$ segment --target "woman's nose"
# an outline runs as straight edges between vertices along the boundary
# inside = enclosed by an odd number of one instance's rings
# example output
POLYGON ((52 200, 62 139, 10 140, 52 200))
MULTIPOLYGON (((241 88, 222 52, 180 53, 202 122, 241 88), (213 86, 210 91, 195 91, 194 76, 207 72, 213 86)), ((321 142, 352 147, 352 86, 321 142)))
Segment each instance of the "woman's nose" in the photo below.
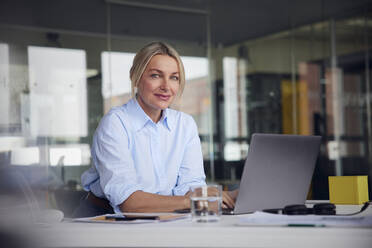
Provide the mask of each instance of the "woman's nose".
POLYGON ((169 88, 169 83, 168 79, 164 79, 163 78, 162 83, 160 87, 162 90, 168 90, 169 88))

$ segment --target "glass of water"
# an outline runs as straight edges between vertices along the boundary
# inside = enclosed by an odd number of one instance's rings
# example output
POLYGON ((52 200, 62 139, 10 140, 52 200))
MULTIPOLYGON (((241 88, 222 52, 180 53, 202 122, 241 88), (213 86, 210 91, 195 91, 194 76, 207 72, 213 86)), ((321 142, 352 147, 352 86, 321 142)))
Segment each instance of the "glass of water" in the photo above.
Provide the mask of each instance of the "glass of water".
POLYGON ((221 215, 222 195, 222 189, 221 185, 205 185, 203 186, 195 186, 191 187, 191 192, 190 196, 191 202, 191 208, 192 220, 196 222, 215 222, 219 220, 221 215))

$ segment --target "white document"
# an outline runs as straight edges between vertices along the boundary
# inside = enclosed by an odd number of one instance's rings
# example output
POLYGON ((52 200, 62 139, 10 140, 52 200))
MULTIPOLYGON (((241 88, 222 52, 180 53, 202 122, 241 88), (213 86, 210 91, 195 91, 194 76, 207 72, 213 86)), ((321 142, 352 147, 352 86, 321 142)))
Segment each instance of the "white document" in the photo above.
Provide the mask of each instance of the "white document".
POLYGON ((190 214, 184 214, 162 213, 124 213, 122 214, 109 214, 92 217, 80 218, 76 218, 72 220, 75 222, 102 223, 125 224, 130 224, 151 223, 171 221, 188 218, 190 214))
POLYGON ((258 211, 248 216, 240 217, 237 225, 262 225, 285 226, 303 226, 326 227, 372 227, 372 216, 360 216, 356 215, 350 216, 338 216, 330 215, 326 216, 316 215, 286 215, 266 213, 258 211))

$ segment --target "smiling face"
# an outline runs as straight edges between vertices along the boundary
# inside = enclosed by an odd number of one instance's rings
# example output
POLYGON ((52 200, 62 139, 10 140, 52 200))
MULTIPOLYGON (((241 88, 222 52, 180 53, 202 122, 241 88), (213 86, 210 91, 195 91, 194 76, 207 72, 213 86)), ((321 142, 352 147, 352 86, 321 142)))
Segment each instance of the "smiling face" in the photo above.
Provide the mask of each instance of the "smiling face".
POLYGON ((176 96, 180 86, 178 62, 173 58, 167 55, 155 55, 149 62, 138 83, 137 100, 140 105, 146 114, 155 122, 159 121, 162 110, 168 108, 176 96))

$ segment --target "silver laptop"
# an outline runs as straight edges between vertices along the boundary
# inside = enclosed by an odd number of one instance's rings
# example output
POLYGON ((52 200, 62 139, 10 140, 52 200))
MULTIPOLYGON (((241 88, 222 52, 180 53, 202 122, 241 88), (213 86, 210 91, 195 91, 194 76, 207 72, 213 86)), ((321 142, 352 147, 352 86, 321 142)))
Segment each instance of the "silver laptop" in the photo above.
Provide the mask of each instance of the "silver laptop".
POLYGON ((306 199, 313 173, 321 141, 321 136, 307 136, 293 135, 271 134, 253 134, 244 167, 239 190, 234 210, 229 214, 243 214, 265 209, 283 208, 284 206, 294 204, 304 204, 306 199))

